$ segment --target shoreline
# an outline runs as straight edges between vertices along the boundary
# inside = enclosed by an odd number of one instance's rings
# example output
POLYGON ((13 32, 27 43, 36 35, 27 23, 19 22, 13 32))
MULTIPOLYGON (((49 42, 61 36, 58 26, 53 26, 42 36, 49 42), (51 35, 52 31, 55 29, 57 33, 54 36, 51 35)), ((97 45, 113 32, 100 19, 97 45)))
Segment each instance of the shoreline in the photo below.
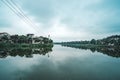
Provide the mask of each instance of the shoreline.
POLYGON ((53 43, 45 44, 33 44, 21 43, 22 44, 18 43, 0 43, 0 48, 35 48, 48 47, 53 47, 53 43))

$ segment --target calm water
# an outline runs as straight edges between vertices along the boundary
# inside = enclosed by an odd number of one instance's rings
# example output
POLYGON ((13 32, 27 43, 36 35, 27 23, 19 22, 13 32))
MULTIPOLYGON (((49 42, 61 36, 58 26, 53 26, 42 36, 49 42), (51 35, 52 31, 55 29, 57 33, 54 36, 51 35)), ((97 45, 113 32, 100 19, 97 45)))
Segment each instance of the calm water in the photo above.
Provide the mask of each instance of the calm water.
POLYGON ((120 58, 118 58, 106 55, 95 51, 94 53, 89 50, 79 49, 71 48, 67 47, 63 47, 59 45, 55 45, 53 48, 53 51, 43 55, 37 54, 33 54, 26 57, 26 55, 18 56, 20 55, 12 56, 4 56, 1 58, 0 59, 0 80, 120 80, 120 58))

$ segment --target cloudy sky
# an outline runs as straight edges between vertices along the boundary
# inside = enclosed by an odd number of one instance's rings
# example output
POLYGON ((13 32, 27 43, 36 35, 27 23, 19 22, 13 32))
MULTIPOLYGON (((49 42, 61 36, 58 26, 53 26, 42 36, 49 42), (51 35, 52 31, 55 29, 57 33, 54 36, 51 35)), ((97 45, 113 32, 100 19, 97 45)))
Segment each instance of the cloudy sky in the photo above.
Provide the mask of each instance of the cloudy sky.
POLYGON ((99 39, 107 36, 112 35, 120 34, 120 0, 0 0, 0 32, 7 32, 11 34, 22 34, 33 33, 37 36, 40 35, 45 36, 50 35, 53 40, 56 41, 61 41, 80 40, 89 40, 93 38, 99 39), (21 9, 15 9, 19 11, 20 10, 30 19, 29 23, 27 22, 26 24, 25 18, 21 17, 18 16, 19 12, 13 12, 5 3, 11 2, 12 1, 17 4, 17 6, 21 9), (32 21, 32 25, 31 23, 32 21))

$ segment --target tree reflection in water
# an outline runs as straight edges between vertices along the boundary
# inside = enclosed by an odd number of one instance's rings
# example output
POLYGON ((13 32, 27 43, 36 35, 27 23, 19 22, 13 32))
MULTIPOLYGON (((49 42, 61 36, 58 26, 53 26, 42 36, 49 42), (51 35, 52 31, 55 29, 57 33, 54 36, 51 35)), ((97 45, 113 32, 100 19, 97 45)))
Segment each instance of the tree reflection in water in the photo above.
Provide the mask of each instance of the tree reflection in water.
POLYGON ((6 48, 2 49, 0 49, 0 58, 6 58, 8 56, 16 57, 17 56, 23 57, 32 58, 34 53, 35 54, 45 55, 50 52, 52 51, 52 47, 42 47, 40 48, 10 48, 12 49, 8 48, 4 49, 6 48))
POLYGON ((92 51, 94 53, 96 51, 107 55, 110 56, 118 58, 120 58, 120 47, 115 46, 117 47, 104 47, 106 46, 102 47, 95 47, 91 48, 84 46, 79 46, 65 45, 61 45, 63 46, 75 48, 79 49, 83 49, 87 50, 88 49, 92 51))

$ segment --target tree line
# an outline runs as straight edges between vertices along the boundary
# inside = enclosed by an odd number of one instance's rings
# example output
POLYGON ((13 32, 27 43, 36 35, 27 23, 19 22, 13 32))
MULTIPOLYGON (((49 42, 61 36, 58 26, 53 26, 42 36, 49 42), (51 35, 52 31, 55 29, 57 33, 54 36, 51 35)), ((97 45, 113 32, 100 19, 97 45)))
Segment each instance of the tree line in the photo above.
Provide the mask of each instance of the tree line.
POLYGON ((82 41, 75 41, 63 42, 55 43, 58 44, 64 44, 62 45, 67 44, 72 44, 70 45, 74 44, 78 45, 79 44, 86 44, 99 45, 113 46, 120 46, 120 35, 112 35, 114 36, 110 36, 102 39, 95 40, 97 39, 91 39, 89 42, 88 40, 82 41))

